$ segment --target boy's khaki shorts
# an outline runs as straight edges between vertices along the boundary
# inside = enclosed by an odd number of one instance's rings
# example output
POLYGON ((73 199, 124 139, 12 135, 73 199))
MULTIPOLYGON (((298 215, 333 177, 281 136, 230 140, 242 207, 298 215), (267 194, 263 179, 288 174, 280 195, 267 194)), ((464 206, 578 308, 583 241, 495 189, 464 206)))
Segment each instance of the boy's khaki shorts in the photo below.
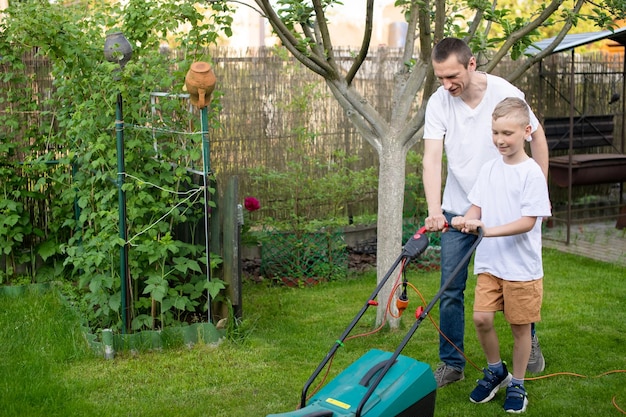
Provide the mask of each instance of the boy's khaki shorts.
POLYGON ((543 279, 539 279, 531 281, 507 281, 487 273, 483 273, 478 275, 475 291, 474 311, 481 312, 490 312, 503 311, 505 318, 510 324, 519 325, 539 322, 541 318, 540 312, 542 303, 543 293, 543 279))

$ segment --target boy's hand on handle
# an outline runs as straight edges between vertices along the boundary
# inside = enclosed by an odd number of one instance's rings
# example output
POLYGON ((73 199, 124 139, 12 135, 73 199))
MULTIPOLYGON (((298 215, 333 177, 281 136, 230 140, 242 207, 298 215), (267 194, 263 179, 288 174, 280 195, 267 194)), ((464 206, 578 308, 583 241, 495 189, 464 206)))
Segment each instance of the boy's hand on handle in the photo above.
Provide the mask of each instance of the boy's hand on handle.
POLYGON ((452 218, 451 222, 451 226, 456 229, 460 231, 462 231, 465 226, 466 220, 464 216, 456 216, 452 218))
POLYGON ((462 216, 457 216, 452 219, 452 225, 455 229, 459 230, 464 233, 473 234, 478 234, 478 228, 482 229, 484 232, 485 228, 483 222, 477 219, 467 219, 462 216))

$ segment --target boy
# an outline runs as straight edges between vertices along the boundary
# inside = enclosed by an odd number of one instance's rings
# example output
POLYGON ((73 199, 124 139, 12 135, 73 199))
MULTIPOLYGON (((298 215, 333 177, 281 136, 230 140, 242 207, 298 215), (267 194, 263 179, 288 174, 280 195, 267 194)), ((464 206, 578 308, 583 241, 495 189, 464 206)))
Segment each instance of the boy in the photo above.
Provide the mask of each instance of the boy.
POLYGON ((488 368, 484 370, 484 375, 470 395, 470 400, 475 403, 485 403, 491 400, 501 387, 507 387, 504 408, 509 413, 524 413, 528 403, 524 382, 525 373, 531 350, 531 324, 540 320, 543 275, 541 245, 541 227, 542 217, 551 215, 548 190, 544 175, 538 164, 525 153, 524 145, 531 133, 529 107, 522 99, 510 97, 503 100, 495 107, 492 117, 492 133, 493 141, 502 157, 494 159, 483 166, 476 182, 468 196, 472 205, 464 216, 457 216, 452 219, 452 226, 464 233, 476 233, 479 226, 483 232, 483 239, 475 252, 474 273, 478 275, 475 291, 474 313, 473 318, 478 337, 488 362, 488 368), (506 319, 510 324, 514 340, 513 363, 512 377, 501 359, 498 339, 494 326, 495 311, 503 311, 506 319))

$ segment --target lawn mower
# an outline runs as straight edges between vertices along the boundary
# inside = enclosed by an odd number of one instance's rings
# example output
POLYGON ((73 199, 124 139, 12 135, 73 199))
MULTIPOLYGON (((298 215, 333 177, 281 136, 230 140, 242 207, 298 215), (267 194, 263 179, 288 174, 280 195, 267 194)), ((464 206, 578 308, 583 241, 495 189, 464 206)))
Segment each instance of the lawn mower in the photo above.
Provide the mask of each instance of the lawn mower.
MULTIPOLYGON (((428 248, 429 240, 425 234, 426 230, 423 226, 406 242, 400 255, 395 261, 362 308, 310 377, 302 390, 299 409, 291 412, 267 415, 266 417, 433 417, 434 413, 437 384, 429 365, 404 356, 401 352, 424 319, 459 272, 462 266, 469 258, 482 238, 482 229, 478 230, 478 237, 464 258, 427 306, 418 308, 415 315, 416 320, 396 350, 392 353, 374 349, 369 351, 348 367, 310 398, 307 405, 307 393, 311 385, 331 359, 369 307, 377 305, 376 296, 401 262, 407 263, 420 255, 428 248)), ((408 302, 405 285, 402 295, 398 297, 397 308, 403 311, 408 302)))

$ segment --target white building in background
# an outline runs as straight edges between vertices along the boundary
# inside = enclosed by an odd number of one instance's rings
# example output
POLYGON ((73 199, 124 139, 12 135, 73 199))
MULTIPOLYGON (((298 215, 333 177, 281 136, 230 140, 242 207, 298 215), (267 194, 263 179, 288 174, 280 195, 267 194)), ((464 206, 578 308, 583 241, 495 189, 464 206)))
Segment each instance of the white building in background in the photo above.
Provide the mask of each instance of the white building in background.
MULTIPOLYGON (((236 9, 232 25, 233 37, 223 40, 223 44, 236 48, 243 48, 275 45, 277 41, 267 20, 261 16, 256 6, 252 0, 242 0, 229 4, 236 9)), ((365 25, 365 0, 342 0, 343 5, 336 5, 328 10, 327 15, 329 22, 329 28, 335 47, 346 47, 359 48, 361 43, 365 25)), ((400 9, 394 6, 394 0, 377 0, 374 7, 373 32, 370 47, 375 48, 381 45, 386 45, 392 47, 402 47, 404 43, 404 36, 406 32, 406 23, 400 9)))
MULTIPOLYGON (((8 8, 8 0, 0 0, 0 11, 4 10, 8 8)), ((2 13, 0 13, 0 16, 2 16, 2 13)))

